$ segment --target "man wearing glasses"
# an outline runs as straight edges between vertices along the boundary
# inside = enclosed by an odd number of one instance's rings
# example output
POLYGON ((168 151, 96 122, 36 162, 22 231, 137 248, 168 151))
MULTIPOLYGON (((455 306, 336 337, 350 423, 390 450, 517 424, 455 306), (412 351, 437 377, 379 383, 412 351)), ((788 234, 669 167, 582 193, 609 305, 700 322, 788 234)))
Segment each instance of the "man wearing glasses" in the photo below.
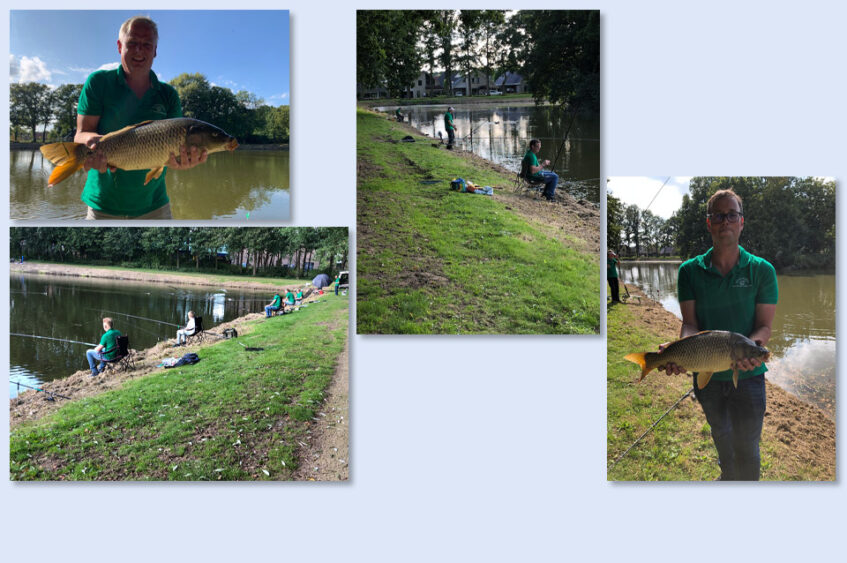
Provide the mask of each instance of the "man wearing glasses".
MULTIPOLYGON (((682 316, 681 338, 703 330, 728 330, 743 334, 762 346, 768 345, 778 297, 776 272, 769 262, 748 252, 738 244, 744 224, 742 200, 732 189, 718 191, 708 200, 706 224, 714 244, 706 253, 687 261, 680 266, 678 277, 678 295, 682 316)), ((707 419, 719 457, 721 480, 758 480, 760 473, 759 444, 766 404, 764 374, 767 368, 759 359, 738 360, 739 378, 737 389, 732 382, 732 369, 714 373, 707 386, 696 393, 707 419)), ((668 374, 686 373, 685 367, 670 363, 663 367, 668 374)))

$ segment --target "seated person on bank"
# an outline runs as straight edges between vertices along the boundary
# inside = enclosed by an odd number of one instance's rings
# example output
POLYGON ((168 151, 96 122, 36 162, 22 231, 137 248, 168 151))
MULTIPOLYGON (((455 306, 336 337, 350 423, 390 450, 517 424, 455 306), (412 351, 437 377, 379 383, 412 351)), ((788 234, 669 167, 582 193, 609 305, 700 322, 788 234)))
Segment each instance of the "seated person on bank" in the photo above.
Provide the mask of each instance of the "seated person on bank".
POLYGON ((295 298, 293 293, 289 290, 288 290, 285 297, 286 303, 289 306, 294 306, 295 304, 295 298))
POLYGON ((404 120, 404 116, 401 112, 399 106, 395 111, 395 115, 396 121, 401 122, 405 121, 404 120))
POLYGON ((542 195, 549 201, 553 201, 558 182, 558 175, 551 171, 547 171, 543 170, 544 166, 549 166, 551 161, 547 160, 539 162, 537 157, 541 148, 541 141, 538 139, 531 139, 530 146, 522 161, 522 170, 524 170, 526 179, 546 184, 542 195))
POLYGON ((298 290, 298 292, 295 296, 295 305, 301 305, 303 297, 303 293, 302 290, 298 290))
POLYGON ((117 330, 112 328, 113 322, 111 318, 107 317, 102 319, 102 324, 104 332, 99 344, 93 349, 87 350, 86 355, 92 376, 96 376, 104 371, 105 367, 104 361, 112 360, 116 357, 118 349, 117 342, 117 338, 122 334, 117 330))
POLYGON ((187 341, 187 337, 193 335, 196 329, 195 324, 195 316, 193 311, 188 311, 188 321, 185 327, 177 331, 177 346, 184 345, 187 341))
POLYGON ((279 293, 276 293, 274 296, 272 301, 269 305, 265 306, 266 317, 271 317, 275 311, 279 310, 283 307, 282 303, 282 299, 279 293))

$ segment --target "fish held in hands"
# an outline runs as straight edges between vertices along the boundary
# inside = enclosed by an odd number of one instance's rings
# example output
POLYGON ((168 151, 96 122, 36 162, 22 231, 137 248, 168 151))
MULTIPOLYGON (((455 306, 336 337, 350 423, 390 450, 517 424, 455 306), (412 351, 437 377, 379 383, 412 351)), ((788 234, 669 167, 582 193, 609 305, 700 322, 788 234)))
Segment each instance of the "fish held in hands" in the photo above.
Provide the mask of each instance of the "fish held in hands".
MULTIPOLYGON (((107 134, 99 139, 96 150, 104 152, 109 166, 127 170, 150 170, 146 176, 144 184, 160 177, 172 153, 179 156, 182 145, 190 151, 193 146, 211 153, 227 150, 232 152, 238 145, 236 139, 214 125, 191 118, 174 118, 141 122, 107 134)), ((69 142, 61 142, 41 146, 40 151, 55 167, 47 181, 51 187, 66 179, 83 167, 84 160, 95 151, 84 144, 69 142)))
POLYGON ((672 342, 661 352, 632 353, 625 356, 625 359, 639 365, 642 371, 640 381, 655 368, 673 363, 691 372, 698 372, 697 386, 700 390, 707 385, 713 373, 733 369, 733 383, 737 388, 738 370, 736 362, 747 358, 765 361, 769 358, 769 351, 743 335, 732 331, 704 331, 672 342))

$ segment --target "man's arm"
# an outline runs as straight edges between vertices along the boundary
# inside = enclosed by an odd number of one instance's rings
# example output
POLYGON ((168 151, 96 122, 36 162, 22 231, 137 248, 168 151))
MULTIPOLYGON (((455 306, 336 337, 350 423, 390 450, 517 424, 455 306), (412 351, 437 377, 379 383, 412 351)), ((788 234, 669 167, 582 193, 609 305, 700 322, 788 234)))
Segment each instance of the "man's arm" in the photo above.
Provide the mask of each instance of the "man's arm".
MULTIPOLYGON (((772 304, 756 303, 754 329, 748 336, 752 340, 761 346, 766 346, 771 336, 771 329, 773 320, 775 316, 776 305, 772 304)), ((745 371, 750 371, 761 365, 762 361, 758 359, 745 358, 737 362, 738 368, 745 371)))
POLYGON ((115 170, 117 168, 108 166, 106 155, 101 151, 96 150, 99 140, 103 137, 97 132, 100 116, 83 115, 79 114, 77 118, 77 132, 74 137, 74 142, 86 145, 95 152, 84 160, 83 167, 85 174, 92 168, 97 170, 101 173, 105 173, 108 169, 115 170))

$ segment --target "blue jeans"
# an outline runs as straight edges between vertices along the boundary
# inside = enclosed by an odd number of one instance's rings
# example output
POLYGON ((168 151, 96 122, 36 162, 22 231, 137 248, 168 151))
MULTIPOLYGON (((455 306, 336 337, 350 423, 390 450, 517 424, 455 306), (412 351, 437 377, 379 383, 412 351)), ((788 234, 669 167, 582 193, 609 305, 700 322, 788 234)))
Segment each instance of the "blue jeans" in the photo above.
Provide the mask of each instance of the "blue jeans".
POLYGON ((273 311, 277 311, 281 308, 279 307, 274 307, 270 305, 269 305, 265 307, 266 317, 271 317, 273 311))
POLYGON ((697 395, 710 426, 713 439, 718 452, 721 471, 721 480, 741 480, 758 481, 760 476, 760 456, 759 445, 766 406, 766 394, 764 375, 739 380, 737 390, 731 381, 712 381, 703 389, 698 391, 697 395))
POLYGON ((88 361, 90 368, 93 373, 101 371, 105 366, 103 362, 105 359, 104 354, 103 354, 92 349, 86 352, 86 357, 88 361), (99 366, 96 366, 97 362, 99 362, 99 366))
POLYGON ((448 136, 448 144, 452 145, 455 141, 455 130, 453 129, 449 129, 447 130, 448 136))
POLYGON ((553 198, 557 187, 559 178, 557 174, 553 172, 541 171, 537 173, 536 177, 540 176, 541 181, 545 184, 543 195, 548 198, 553 198))

